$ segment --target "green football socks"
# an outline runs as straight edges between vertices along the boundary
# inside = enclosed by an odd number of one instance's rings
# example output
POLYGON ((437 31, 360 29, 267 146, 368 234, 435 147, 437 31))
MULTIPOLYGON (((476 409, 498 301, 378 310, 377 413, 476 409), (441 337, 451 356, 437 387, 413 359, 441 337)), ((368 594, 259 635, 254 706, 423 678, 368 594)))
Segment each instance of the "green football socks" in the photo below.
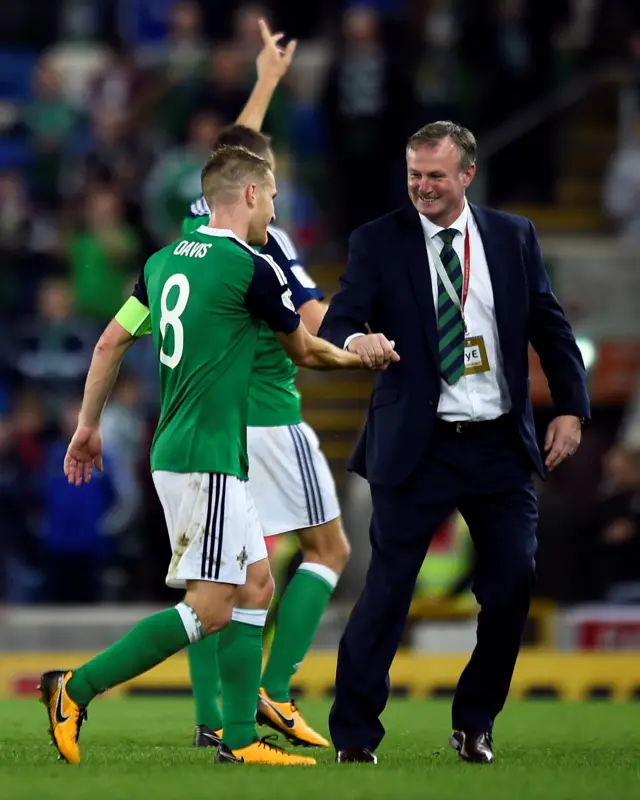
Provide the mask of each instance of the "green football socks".
POLYGON ((223 742, 233 751, 247 746, 258 739, 256 724, 256 713, 262 663, 262 640, 267 611, 258 609, 234 609, 231 623, 219 635, 218 658, 222 690, 223 726, 223 742))
POLYGON ((195 726, 206 726, 215 732, 223 727, 222 715, 219 702, 221 688, 220 679, 218 653, 220 634, 216 633, 188 647, 187 652, 192 686, 195 704, 195 726))
POLYGON ((277 702, 286 702, 291 698, 290 687, 291 679, 310 647, 321 619, 339 579, 339 574, 325 566, 305 561, 300 566, 283 594, 279 605, 274 636, 268 660, 263 675, 261 684, 271 699, 277 702))
POLYGON ((174 608, 162 611, 142 620, 113 645, 79 668, 74 671, 67 685, 68 694, 78 705, 86 705, 98 694, 142 674, 201 637, 202 631, 199 621, 190 607, 183 602, 174 608))

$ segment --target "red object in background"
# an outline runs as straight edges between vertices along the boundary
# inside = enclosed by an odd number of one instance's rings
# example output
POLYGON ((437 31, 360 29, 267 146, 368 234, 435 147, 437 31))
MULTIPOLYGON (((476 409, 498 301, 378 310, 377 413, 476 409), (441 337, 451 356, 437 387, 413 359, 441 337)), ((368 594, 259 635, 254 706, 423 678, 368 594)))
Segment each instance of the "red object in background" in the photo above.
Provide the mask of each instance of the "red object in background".
POLYGON ((38 695, 38 685, 40 676, 26 675, 15 675, 12 682, 13 693, 15 696, 32 697, 38 695))
POLYGON ((626 404, 634 393, 640 371, 640 343, 634 342, 602 342, 598 348, 598 355, 594 370, 594 374, 590 382, 590 393, 593 401, 603 404, 626 404))
POLYGON ((277 536, 265 536, 265 543, 268 555, 271 556, 276 550, 278 546, 277 536))
POLYGON ((429 552, 448 552, 454 545, 456 532, 455 528, 456 522, 456 517, 452 516, 451 518, 445 521, 435 533, 430 544, 429 552))
POLYGON ((533 403, 537 406, 546 406, 551 405, 551 398, 546 377, 544 374, 539 358, 531 346, 529 349, 529 368, 531 395, 533 403))
MULTIPOLYGON (((589 392, 593 405, 600 404, 624 405, 629 401, 635 390, 640 373, 640 342, 630 342, 601 341, 597 346, 597 359, 592 371, 588 376, 589 392)), ((551 400, 547 383, 538 356, 530 346, 529 358, 531 389, 532 398, 535 405, 542 406, 551 405, 551 400)))
POLYGON ((585 650, 609 651, 632 650, 640 650, 640 619, 636 622, 625 620, 596 620, 586 621, 578 625, 577 634, 577 648, 585 650))

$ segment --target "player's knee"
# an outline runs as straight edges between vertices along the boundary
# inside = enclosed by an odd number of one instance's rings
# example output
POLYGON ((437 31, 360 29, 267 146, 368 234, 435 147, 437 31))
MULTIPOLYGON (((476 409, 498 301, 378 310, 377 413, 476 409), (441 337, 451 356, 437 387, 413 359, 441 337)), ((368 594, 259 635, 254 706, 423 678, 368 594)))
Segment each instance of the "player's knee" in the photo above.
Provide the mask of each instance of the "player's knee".
POLYGON ((307 529, 300 534, 300 542, 304 561, 322 564, 338 574, 342 573, 350 557, 351 548, 339 517, 325 524, 307 529))
POLYGON ((185 603, 192 609, 198 620, 205 636, 215 633, 223 629, 231 620, 237 588, 228 584, 210 583, 199 581, 190 586, 185 596, 185 603))
POLYGON ((248 567, 246 583, 238 589, 238 595, 236 601, 236 607, 240 608, 263 609, 268 609, 274 593, 275 587, 274 581, 269 567, 269 563, 266 558, 248 567))
POLYGON ((197 612, 203 631, 204 637, 218 632, 224 628, 231 622, 233 607, 226 606, 215 608, 204 608, 197 612))

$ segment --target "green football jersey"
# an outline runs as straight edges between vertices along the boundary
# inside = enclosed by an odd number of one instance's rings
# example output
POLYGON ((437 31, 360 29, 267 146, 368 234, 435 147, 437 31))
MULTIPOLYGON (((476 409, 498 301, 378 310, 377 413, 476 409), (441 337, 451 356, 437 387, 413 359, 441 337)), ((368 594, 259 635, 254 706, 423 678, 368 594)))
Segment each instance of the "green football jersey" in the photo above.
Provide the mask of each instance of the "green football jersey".
MULTIPOLYGON (((251 427, 295 426, 302 421, 301 396, 296 385, 297 369, 280 345, 270 327, 262 323, 259 334, 255 361, 249 387, 248 424, 251 427)), ((296 309, 311 299, 320 299, 324 297, 299 262, 295 247, 287 235, 280 229, 270 226, 268 244, 259 251, 272 257, 285 274, 291 290, 293 303, 296 309)), ((200 213, 205 207, 202 199, 192 205, 192 212, 197 215, 183 219, 182 232, 188 233, 208 221, 209 215, 200 213)))
POLYGON ((230 474, 246 481, 248 466, 246 437, 249 385, 262 320, 274 331, 291 332, 300 324, 285 276, 272 259, 255 251, 228 231, 202 226, 153 255, 148 261, 134 291, 134 296, 115 319, 134 335, 144 334, 149 322, 159 360, 161 395, 161 411, 151 450, 151 469, 178 472, 210 472, 230 474))

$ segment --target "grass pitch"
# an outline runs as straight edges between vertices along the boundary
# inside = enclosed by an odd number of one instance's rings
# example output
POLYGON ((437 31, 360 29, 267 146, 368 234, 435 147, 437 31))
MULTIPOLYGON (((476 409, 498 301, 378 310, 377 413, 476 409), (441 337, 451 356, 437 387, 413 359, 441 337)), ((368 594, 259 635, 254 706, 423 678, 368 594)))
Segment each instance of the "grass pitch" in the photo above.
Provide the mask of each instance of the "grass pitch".
MULTIPOLYGON (((386 738, 378 751, 379 765, 333 765, 333 752, 316 750, 319 766, 308 768, 240 767, 212 765, 212 750, 194 750, 190 745, 192 730, 192 703, 187 699, 104 699, 93 702, 81 736, 83 763, 76 768, 57 761, 55 748, 49 746, 45 710, 36 700, 0 700, 0 799, 5 800, 156 800, 228 798, 232 800, 347 800, 381 798, 431 798, 438 800, 584 800, 640 797, 640 704, 532 702, 512 702, 501 716, 496 729, 496 763, 487 766, 465 765, 447 745, 450 703, 394 700, 385 712, 386 738)), ((303 714, 321 731, 326 731, 327 702, 302 702, 303 714)))

